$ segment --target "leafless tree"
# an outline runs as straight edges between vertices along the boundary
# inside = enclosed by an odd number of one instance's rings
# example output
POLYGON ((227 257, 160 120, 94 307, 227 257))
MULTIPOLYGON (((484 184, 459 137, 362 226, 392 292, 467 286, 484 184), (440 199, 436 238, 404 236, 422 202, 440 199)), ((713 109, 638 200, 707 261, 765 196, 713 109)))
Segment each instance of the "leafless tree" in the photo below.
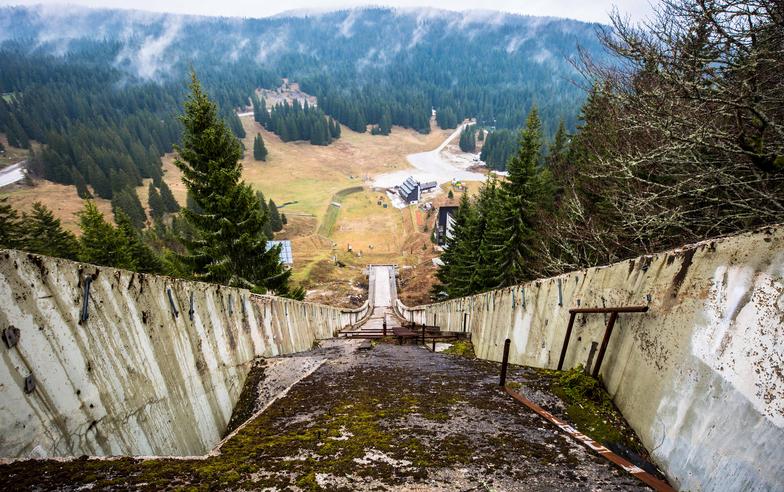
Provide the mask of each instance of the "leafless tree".
POLYGON ((584 113, 585 126, 575 138, 574 149, 577 154, 570 179, 565 181, 556 228, 543 252, 547 257, 548 273, 622 258, 694 240, 784 220, 784 3, 780 0, 664 0, 651 20, 636 26, 616 12, 612 16, 612 26, 600 33, 602 42, 617 57, 604 65, 585 59, 583 71, 596 85, 584 113))

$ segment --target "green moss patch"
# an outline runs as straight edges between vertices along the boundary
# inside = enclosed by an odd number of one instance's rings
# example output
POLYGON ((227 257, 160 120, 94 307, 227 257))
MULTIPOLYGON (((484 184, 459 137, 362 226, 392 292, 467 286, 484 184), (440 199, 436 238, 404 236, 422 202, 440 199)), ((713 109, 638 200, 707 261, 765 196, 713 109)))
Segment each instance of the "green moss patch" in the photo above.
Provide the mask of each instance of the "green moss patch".
POLYGON ((452 346, 442 351, 441 353, 449 355, 454 355, 458 356, 472 359, 476 358, 474 348, 472 342, 469 340, 458 340, 452 344, 452 346))
POLYGON ((572 369, 565 371, 539 370, 540 374, 546 375, 547 389, 565 403, 565 417, 581 432, 608 447, 615 449, 627 449, 649 460, 648 454, 639 438, 629 426, 607 392, 599 381, 586 374, 582 364, 572 369))

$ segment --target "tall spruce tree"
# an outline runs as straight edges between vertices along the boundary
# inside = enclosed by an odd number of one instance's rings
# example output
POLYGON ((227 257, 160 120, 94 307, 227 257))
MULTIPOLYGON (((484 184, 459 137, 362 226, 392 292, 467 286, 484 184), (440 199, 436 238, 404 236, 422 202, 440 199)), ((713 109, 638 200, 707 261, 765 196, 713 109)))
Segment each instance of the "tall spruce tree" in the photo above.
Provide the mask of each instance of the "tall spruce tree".
POLYGON ((8 197, 0 197, 0 248, 15 248, 19 247, 21 233, 19 216, 17 212, 8 202, 8 197))
POLYGON ((162 198, 160 194, 151 181, 148 188, 148 202, 150 209, 150 213, 154 220, 161 220, 166 211, 164 203, 162 198))
POLYGON ((272 229, 271 222, 269 219, 269 207, 267 202, 262 191, 256 191, 256 197, 258 201, 259 210, 265 219, 264 224, 264 234, 267 239, 274 239, 274 233, 272 229))
POLYGON ((269 220, 271 227, 272 231, 277 232, 283 230, 283 223, 277 206, 274 201, 270 198, 268 205, 269 216, 269 220))
POLYGON ((472 247, 474 238, 472 228, 476 221, 475 211, 472 206, 467 193, 463 193, 461 197, 459 207, 453 218, 452 235, 446 239, 444 252, 441 256, 442 265, 435 274, 441 285, 434 286, 434 293, 439 296, 443 291, 451 298, 471 294, 472 269, 475 265, 476 252, 472 247))
POLYGON ((203 91, 196 75, 192 72, 191 92, 185 104, 185 113, 181 118, 184 128, 182 145, 176 147, 178 155, 175 162, 183 174, 183 180, 202 213, 187 208, 182 211, 197 232, 197 237, 187 243, 188 254, 185 258, 197 278, 229 285, 248 288, 258 292, 271 290, 279 294, 287 294, 290 271, 284 268, 279 259, 279 248, 267 249, 264 233, 265 219, 259 208, 257 199, 251 188, 241 180, 241 146, 226 124, 218 115, 216 106, 203 91))
POLYGON ((503 283, 504 271, 500 257, 503 253, 502 247, 506 238, 502 225, 502 220, 508 212, 504 206, 502 189, 496 180, 491 178, 481 189, 476 202, 476 219, 468 233, 469 239, 473 242, 471 246, 476 253, 477 257, 472 274, 469 292, 473 294, 495 288, 503 283))
POLYGON ((114 193, 111 200, 113 213, 116 214, 119 209, 128 215, 135 227, 140 229, 144 227, 147 220, 147 215, 142 205, 134 188, 128 186, 114 193))
POLYGON ((253 150, 254 160, 259 161, 265 161, 268 153, 262 137, 258 132, 254 139, 254 145, 253 150))
POLYGON ((491 240, 497 241, 491 247, 502 272, 500 280, 497 285, 491 285, 487 287, 499 287, 519 283, 530 278, 533 270, 537 208, 542 198, 544 185, 539 165, 542 148, 542 130, 536 107, 529 112, 525 127, 521 132, 518 152, 508 163, 508 179, 501 184, 499 213, 495 215, 488 227, 491 232, 491 240))
POLYGON ((136 265, 130 253, 127 240, 119 230, 106 221, 103 215, 97 208, 94 202, 90 200, 86 200, 83 208, 78 214, 81 233, 79 240, 80 245, 79 258, 82 261, 95 264, 133 270, 136 265))
POLYGON ((163 201, 164 207, 166 211, 172 213, 180 211, 180 206, 174 197, 169 187, 166 182, 161 179, 158 185, 160 192, 161 197, 163 201))
POLYGON ((22 246, 25 250, 44 255, 76 260, 79 253, 79 243, 74 234, 62 227, 61 222, 49 209, 39 202, 35 202, 29 214, 23 214, 22 225, 24 232, 24 238, 22 246))
POLYGON ((144 243, 140 233, 134 226, 130 218, 122 210, 118 210, 115 214, 115 221, 117 224, 117 230, 124 240, 125 244, 125 249, 131 260, 131 268, 135 271, 143 273, 162 273, 163 266, 161 261, 153 251, 144 243))

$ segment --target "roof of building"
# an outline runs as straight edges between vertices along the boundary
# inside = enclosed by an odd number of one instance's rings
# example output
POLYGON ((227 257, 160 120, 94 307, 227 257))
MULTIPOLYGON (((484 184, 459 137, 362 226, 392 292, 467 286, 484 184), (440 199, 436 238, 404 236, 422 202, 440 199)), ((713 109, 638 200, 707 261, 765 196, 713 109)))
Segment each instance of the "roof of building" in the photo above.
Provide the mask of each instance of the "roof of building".
POLYGON ((277 245, 281 245, 280 254, 280 261, 285 264, 289 265, 293 265, 293 258, 291 244, 290 240, 271 240, 267 242, 266 249, 269 250, 277 245))
POLYGON ((437 187, 437 182, 435 181, 429 181, 431 182, 420 183, 420 187, 422 191, 433 189, 437 187))
POLYGON ((447 217, 454 214, 458 208, 457 206, 440 206, 438 212, 438 224, 443 227, 447 224, 447 217))
POLYGON ((414 178, 409 176, 400 186, 398 190, 399 195, 405 200, 418 199, 419 188, 419 184, 414 178))
POLYGON ((418 185, 418 182, 411 177, 408 177, 403 183, 400 187, 400 190, 407 195, 414 191, 418 185))

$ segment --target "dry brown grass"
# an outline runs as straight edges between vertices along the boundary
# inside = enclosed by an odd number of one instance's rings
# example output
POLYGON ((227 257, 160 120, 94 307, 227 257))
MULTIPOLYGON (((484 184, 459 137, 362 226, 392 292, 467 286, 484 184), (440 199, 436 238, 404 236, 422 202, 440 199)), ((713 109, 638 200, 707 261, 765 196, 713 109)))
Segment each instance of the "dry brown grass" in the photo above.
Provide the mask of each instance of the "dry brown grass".
MULTIPOLYGON (((429 264, 431 258, 437 254, 429 240, 436 214, 429 217, 415 208, 395 209, 383 193, 370 188, 373 176, 409 167, 405 155, 436 148, 450 132, 433 127, 430 134, 424 135, 397 127, 387 137, 356 133, 343 126, 341 139, 326 147, 314 146, 306 142, 284 142, 254 122, 252 117, 242 117, 247 135, 243 142, 247 150, 243 159, 243 180, 279 204, 297 201, 281 210, 288 217, 288 225, 275 238, 291 240, 294 254, 294 280, 310 288, 308 299, 345 305, 350 304, 349 295, 356 295, 365 265, 375 263, 394 263, 402 265, 429 264), (342 189, 364 185, 364 192, 348 195, 343 201, 330 238, 319 236, 317 231, 334 194, 342 189), (267 162, 257 162, 252 159, 253 137, 261 132, 269 153, 267 162), (335 257, 345 266, 335 265, 335 257), (389 206, 378 205, 379 199, 389 206)), ((34 188, 19 187, 9 192, 14 205, 27 210, 36 199, 50 207, 69 229, 77 230, 75 214, 82 206, 74 188, 43 181, 34 188)), ((186 191, 172 153, 163 157, 164 178, 181 206, 186 204, 186 191)), ((451 203, 457 204, 459 193, 451 202, 445 194, 450 185, 444 185, 444 192, 431 197, 435 206, 451 203)), ((147 197, 148 179, 137 190, 141 203, 148 209, 147 197)), ((111 219, 110 203, 105 200, 97 200, 99 208, 111 219)), ((467 183, 471 194, 478 189, 478 183, 467 183)))
MULTIPOLYGON (((34 187, 22 186, 9 187, 6 194, 9 198, 10 204, 19 211, 27 211, 31 209, 34 202, 39 201, 53 211, 54 215, 62 220, 64 228, 79 234, 78 219, 75 214, 83 208, 83 201, 78 195, 74 186, 63 185, 44 180, 37 180, 34 187)), ((113 221, 110 201, 98 198, 95 201, 100 211, 104 213, 107 220, 113 221)))

